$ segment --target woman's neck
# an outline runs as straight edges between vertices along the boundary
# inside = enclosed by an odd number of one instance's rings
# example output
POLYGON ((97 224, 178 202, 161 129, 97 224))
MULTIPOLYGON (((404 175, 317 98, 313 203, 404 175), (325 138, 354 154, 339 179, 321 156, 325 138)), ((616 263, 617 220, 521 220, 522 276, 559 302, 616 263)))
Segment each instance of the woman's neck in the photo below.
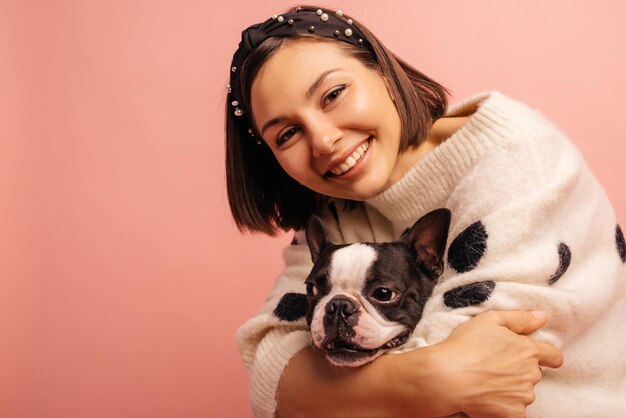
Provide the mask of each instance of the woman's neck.
POLYGON ((433 123, 425 140, 418 147, 410 148, 399 154, 396 163, 396 168, 390 180, 390 184, 393 184, 402 178, 406 172, 410 169, 427 154, 436 148, 456 132, 461 127, 467 122, 470 116, 460 116, 456 117, 444 117, 437 120, 433 123))

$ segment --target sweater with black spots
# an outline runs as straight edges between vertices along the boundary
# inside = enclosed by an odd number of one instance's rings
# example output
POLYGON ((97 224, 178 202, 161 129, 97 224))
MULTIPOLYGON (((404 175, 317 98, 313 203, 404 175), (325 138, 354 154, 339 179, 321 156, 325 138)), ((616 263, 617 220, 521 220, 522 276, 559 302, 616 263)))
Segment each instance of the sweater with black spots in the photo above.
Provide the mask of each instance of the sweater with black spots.
MULTIPOLYGON (((543 310, 549 314, 549 323, 532 336, 554 344, 562 350, 566 362, 560 369, 544 370, 544 378, 536 387, 536 401, 527 408, 528 417, 626 417, 626 277, 624 236, 606 194, 591 173, 573 144, 559 130, 536 111, 497 92, 478 95, 450 108, 448 116, 470 116, 465 125, 422 159, 395 184, 370 200, 349 209, 341 200, 335 200, 321 216, 331 242, 340 243, 392 241, 424 214, 441 207, 451 209, 452 217, 445 258, 445 268, 411 338, 398 352, 440 342, 457 326, 478 313, 493 309, 543 310)), ((281 373, 291 357, 311 342, 305 319, 305 280, 312 265, 304 233, 300 231, 283 253, 285 267, 259 314, 245 323, 238 332, 239 349, 250 374, 252 406, 258 418, 274 416, 276 389, 281 373)))

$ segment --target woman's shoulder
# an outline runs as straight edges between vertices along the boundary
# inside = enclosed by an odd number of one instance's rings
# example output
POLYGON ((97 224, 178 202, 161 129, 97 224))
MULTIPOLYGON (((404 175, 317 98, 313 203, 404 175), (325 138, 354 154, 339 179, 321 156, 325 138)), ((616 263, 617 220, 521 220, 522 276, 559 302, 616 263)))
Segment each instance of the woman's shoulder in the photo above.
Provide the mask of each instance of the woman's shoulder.
POLYGON ((446 117, 469 116, 470 120, 478 117, 485 126, 502 126, 511 129, 527 127, 531 129, 545 125, 550 123, 542 114, 540 110, 534 108, 499 91, 494 90, 480 93, 464 99, 450 106, 446 113, 446 117))
POLYGON ((455 134, 460 141, 475 144, 477 138, 481 144, 490 143, 506 148, 513 148, 524 147, 528 152, 534 145, 538 145, 542 148, 549 144, 560 148, 568 145, 570 141, 562 131, 539 110, 498 91, 488 91, 470 97, 452 105, 446 113, 446 117, 452 117, 467 116, 467 120, 455 134))

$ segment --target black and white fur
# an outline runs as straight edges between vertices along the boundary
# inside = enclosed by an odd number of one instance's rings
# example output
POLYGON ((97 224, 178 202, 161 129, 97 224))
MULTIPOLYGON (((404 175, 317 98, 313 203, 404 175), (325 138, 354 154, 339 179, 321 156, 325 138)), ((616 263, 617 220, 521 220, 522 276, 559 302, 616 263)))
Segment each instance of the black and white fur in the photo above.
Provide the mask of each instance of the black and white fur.
POLYGON ((356 367, 371 361, 388 350, 394 349, 405 343, 421 317, 424 306, 431 293, 438 277, 443 272, 443 259, 451 216, 448 209, 438 209, 427 214, 416 222, 398 241, 387 243, 364 243, 335 245, 328 240, 319 218, 312 217, 305 230, 314 265, 306 281, 307 295, 307 322, 311 329, 312 341, 317 348, 324 350, 329 361, 336 366, 356 367))

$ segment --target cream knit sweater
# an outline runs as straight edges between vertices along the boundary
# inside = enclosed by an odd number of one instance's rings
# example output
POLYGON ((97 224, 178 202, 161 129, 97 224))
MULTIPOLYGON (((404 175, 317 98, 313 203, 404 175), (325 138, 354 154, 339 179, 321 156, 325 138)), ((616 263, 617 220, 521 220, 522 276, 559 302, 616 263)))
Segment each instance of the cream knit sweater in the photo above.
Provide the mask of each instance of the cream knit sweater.
MULTIPOLYGON (((423 158, 392 187, 353 209, 347 209, 342 201, 333 201, 322 216, 329 236, 335 243, 392 241, 427 212, 444 206, 453 212, 446 252, 446 266, 411 340, 404 346, 406 350, 440 342, 458 325, 482 311, 493 309, 540 309, 549 313, 549 323, 533 336, 552 343, 562 350, 566 362, 560 369, 548 370, 536 388, 537 399, 528 409, 528 416, 541 418, 604 417, 626 417, 626 247, 622 233, 608 199, 574 147, 562 133, 537 112, 497 92, 490 92, 473 97, 451 108, 448 116, 471 115, 467 123, 442 144, 423 158)), ((245 323, 238 332, 238 343, 243 360, 250 373, 252 406, 257 417, 273 417, 276 405, 275 396, 280 375, 290 358, 310 342, 304 315, 304 281, 311 267, 310 254, 302 232, 297 232, 293 244, 284 250, 285 267, 259 314, 245 323)))

